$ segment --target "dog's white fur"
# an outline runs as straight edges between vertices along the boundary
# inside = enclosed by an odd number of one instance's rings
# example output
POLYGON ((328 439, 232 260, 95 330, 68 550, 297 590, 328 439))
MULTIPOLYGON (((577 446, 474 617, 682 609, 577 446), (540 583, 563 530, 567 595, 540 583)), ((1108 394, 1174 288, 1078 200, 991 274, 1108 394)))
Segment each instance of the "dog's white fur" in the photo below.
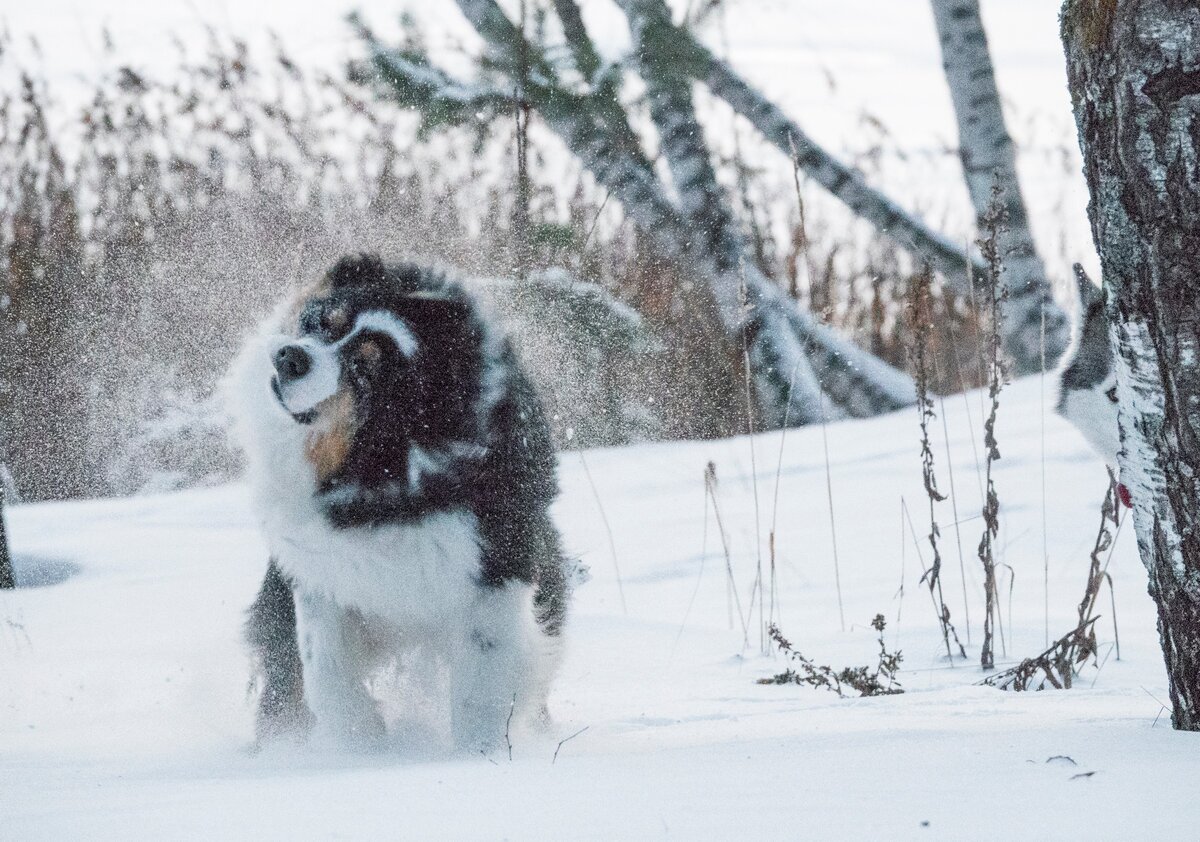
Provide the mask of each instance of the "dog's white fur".
POLYGON ((1121 448, 1117 407, 1107 395, 1116 385, 1116 374, 1110 374, 1100 383, 1090 388, 1064 390, 1058 411, 1076 427, 1099 456, 1115 471, 1119 470, 1118 457, 1121 448))
MULTIPOLYGON (((451 728, 455 745, 472 751, 496 746, 505 735, 514 704, 518 713, 543 713, 549 680, 558 658, 558 641, 541 633, 534 619, 531 585, 514 581, 496 589, 478 583, 479 542, 473 515, 465 511, 436 513, 414 523, 334 529, 317 507, 315 470, 304 456, 307 437, 321 431, 321 418, 309 427, 295 423, 271 393, 272 356, 278 345, 280 318, 275 318, 244 346, 227 379, 226 393, 247 458, 253 497, 273 557, 294 586, 305 698, 316 720, 314 738, 345 744, 370 744, 384 733, 384 724, 366 685, 374 669, 416 649, 432 654, 449 669, 451 728)), ((415 481, 420 481, 420 470, 434 467, 431 460, 421 460, 415 481)))
POLYGON ((313 337, 293 338, 279 333, 268 340, 268 352, 271 357, 286 345, 297 345, 307 353, 311 362, 311 369, 307 375, 281 386, 281 398, 291 412, 299 414, 309 411, 334 394, 339 387, 340 371, 338 357, 339 349, 363 330, 373 330, 389 335, 403 356, 412 357, 417 351, 417 341, 409 328, 392 314, 384 311, 372 310, 359 315, 352 330, 335 343, 324 343, 313 337))

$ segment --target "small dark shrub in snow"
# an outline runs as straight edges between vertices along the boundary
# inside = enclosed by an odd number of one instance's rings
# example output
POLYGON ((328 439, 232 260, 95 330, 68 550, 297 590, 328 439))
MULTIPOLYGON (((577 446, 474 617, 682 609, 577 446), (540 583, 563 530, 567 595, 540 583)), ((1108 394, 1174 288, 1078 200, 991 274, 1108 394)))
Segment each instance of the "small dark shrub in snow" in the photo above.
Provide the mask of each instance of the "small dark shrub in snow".
MULTIPOLYGON (((1087 662, 1097 660, 1098 645, 1094 625, 1099 616, 1094 613, 1102 585, 1107 583, 1112 597, 1112 580, 1107 571, 1107 560, 1102 565, 1101 556, 1110 549, 1114 540, 1114 530, 1120 527, 1120 509, 1118 503, 1118 484, 1110 469, 1109 487, 1102 505, 1100 525, 1090 557, 1090 565, 1083 598, 1078 607, 1078 626, 1038 655, 1025 659, 1015 666, 990 676, 980 683, 1000 689, 1016 691, 1071 688, 1080 667, 1087 662)), ((1118 661, 1120 652, 1115 613, 1115 598, 1112 602, 1115 645, 1118 661)))
POLYGON ((774 624, 769 627, 769 636, 794 666, 769 678, 759 679, 757 683, 771 685, 796 684, 826 689, 843 698, 850 696, 850 691, 856 691, 860 697, 898 694, 904 692, 896 677, 902 660, 902 652, 888 652, 883 635, 887 623, 880 613, 872 621, 871 625, 879 634, 879 655, 877 664, 873 669, 867 666, 847 667, 837 671, 828 666, 817 664, 795 649, 774 624))
POLYGON ((1057 689, 1071 689, 1076 668, 1096 656, 1096 641, 1092 628, 1097 618, 1091 618, 1054 643, 1046 650, 1034 657, 1025 659, 1015 666, 986 678, 982 684, 1004 690, 1024 691, 1044 689, 1048 686, 1057 689))

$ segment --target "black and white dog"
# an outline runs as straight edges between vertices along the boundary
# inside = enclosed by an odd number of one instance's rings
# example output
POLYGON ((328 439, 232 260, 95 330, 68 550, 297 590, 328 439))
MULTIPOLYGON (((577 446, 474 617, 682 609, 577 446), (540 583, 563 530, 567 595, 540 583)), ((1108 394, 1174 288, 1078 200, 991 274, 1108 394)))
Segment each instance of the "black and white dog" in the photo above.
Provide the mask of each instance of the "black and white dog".
POLYGON ((1075 273, 1079 298, 1079 312, 1074 347, 1060 375, 1060 393, 1057 411, 1077 428, 1097 453, 1115 470, 1120 448, 1116 380, 1106 315, 1104 291, 1092 283, 1080 265, 1076 265, 1075 273))
MULTIPOLYGON (((1057 411, 1080 431, 1096 453, 1102 458, 1115 476, 1119 476, 1118 456, 1121 449, 1116 375, 1105 305, 1105 292, 1091 281, 1078 263, 1075 270, 1079 299, 1079 308, 1075 344, 1060 374, 1060 392, 1057 411)), ((1127 507, 1133 507, 1128 487, 1118 482, 1116 488, 1120 500, 1127 507)))
POLYGON ((385 736, 385 720, 369 686, 376 671, 397 666, 440 673, 448 690, 450 730, 458 748, 490 749, 504 738, 512 712, 543 715, 569 597, 568 566, 548 510, 558 490, 550 432, 537 396, 506 340, 497 335, 465 292, 434 271, 410 265, 386 265, 376 257, 347 257, 338 262, 316 286, 282 308, 242 350, 227 381, 238 435, 246 452, 254 500, 271 552, 270 564, 246 625, 261 688, 257 726, 259 738, 307 731, 341 744, 370 745, 385 736))

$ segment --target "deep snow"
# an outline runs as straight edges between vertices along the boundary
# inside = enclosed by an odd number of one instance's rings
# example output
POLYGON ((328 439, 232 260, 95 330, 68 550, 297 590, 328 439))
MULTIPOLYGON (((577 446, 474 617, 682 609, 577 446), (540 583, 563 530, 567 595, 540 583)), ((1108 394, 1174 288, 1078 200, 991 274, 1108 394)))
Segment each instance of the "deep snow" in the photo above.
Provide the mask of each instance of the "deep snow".
MULTIPOLYGON (((830 426, 828 438, 847 632, 840 631, 820 428, 786 433, 778 501, 778 612, 784 632, 806 655, 837 666, 869 662, 876 646, 869 619, 884 612, 889 645, 905 651, 904 696, 845 701, 816 691, 754 684, 784 664, 759 654, 758 632, 731 628, 723 557, 712 511, 705 518, 704 468, 714 460, 740 599, 748 602, 759 546, 766 560, 781 434, 711 443, 667 444, 563 456, 559 517, 570 547, 592 567, 593 581, 578 592, 564 672, 552 698, 557 720, 551 735, 517 734, 512 757, 459 758, 400 751, 361 757, 279 749, 251 756, 252 709, 239 627, 266 560, 241 486, 117 501, 15 507, 9 520, 21 580, 42 585, 0 594, 0 839, 215 838, 994 838, 1117 839, 1195 836, 1198 737, 1170 731, 1153 611, 1128 523, 1111 558, 1123 659, 1116 661, 1107 593, 1100 600, 1103 670, 1088 668, 1073 691, 1014 695, 976 686, 977 668, 946 665, 915 547, 899 518, 905 496, 918 534, 926 533, 914 409, 888 417, 830 426), (628 612, 624 611, 598 497, 610 525, 628 612)), ((932 222, 953 231, 970 215, 953 155, 953 122, 926 0, 745 0, 728 19, 731 61, 833 151, 864 147, 864 108, 887 125, 895 155, 880 183, 905 202, 941 213, 932 222)), ((1009 617, 1009 571, 1001 570, 1008 663, 1044 645, 1043 534, 1047 551, 1051 636, 1068 631, 1081 595, 1105 481, 1104 470, 1074 430, 1052 414, 1053 384, 1034 377, 1006 390, 1000 413, 1001 560, 1015 573, 1009 617)), ((197 45, 203 20, 261 43, 272 25, 299 59, 332 68, 355 48, 336 7, 310 2, 217 3, 188 0, 44 0, 3 12, 10 30, 39 36, 49 76, 69 102, 72 81, 109 65, 98 46, 101 25, 112 28, 123 61, 161 73, 176 61, 167 29, 197 45)), ((1064 282, 1071 259, 1091 259, 1052 0, 983 0, 999 81, 1008 103, 1039 245, 1064 282)), ((972 621, 973 659, 980 643, 978 444, 982 401, 974 394, 945 401, 972 621)), ((965 638, 957 545, 950 502, 940 506, 947 601, 965 638)), ((628 36, 610 3, 588 2, 589 22, 611 52, 628 36)), ((442 54, 467 31, 448 0, 429 15, 442 54)), ((358 4, 383 32, 399 6, 433 8, 427 1, 365 0, 358 4)), ((950 491, 940 419, 933 427, 941 488, 950 491)))
MULTIPOLYGON (((239 626, 266 562, 242 486, 125 500, 14 507, 9 516, 20 579, 53 583, 0 594, 0 838, 826 838, 1185 838, 1200 815, 1194 796, 1199 738, 1170 731, 1154 614, 1128 524, 1112 558, 1123 659, 1116 661, 1108 595, 1101 598, 1101 671, 1086 667, 1076 689, 1015 695, 973 685, 982 676, 974 665, 947 666, 912 539, 901 538, 900 499, 907 498, 918 533, 925 532, 914 409, 883 418, 837 424, 827 428, 847 631, 839 630, 821 428, 791 430, 784 441, 778 507, 778 606, 784 632, 805 654, 835 665, 869 662, 876 643, 867 623, 877 611, 889 617, 888 642, 905 653, 904 696, 846 701, 811 689, 757 685, 754 680, 784 668, 780 659, 759 655, 757 630, 730 629, 723 555, 711 511, 705 539, 704 466, 713 459, 739 594, 745 607, 756 572, 755 479, 766 559, 781 435, 565 454, 558 516, 569 546, 591 566, 593 579, 577 593, 565 666, 551 700, 556 719, 551 735, 516 734, 512 756, 461 758, 397 750, 362 757, 289 748, 251 755, 252 713, 239 626), (611 527, 628 611, 624 613, 598 498, 611 527)), ((1068 631, 1083 585, 1106 475, 1076 432, 1052 414, 1053 384, 1035 377, 1011 386, 1002 396, 996 481, 1002 502, 1001 560, 1016 573, 1009 618, 1007 570, 1002 577, 1004 624, 1011 632, 1006 664, 1043 646, 1043 522, 1048 556, 1051 635, 1068 631), (1047 518, 1042 520, 1042 420, 1047 518)), ((946 399, 946 410, 971 604, 973 658, 980 644, 979 483, 971 441, 981 420, 978 393, 946 399)), ((957 548, 949 501, 941 506, 947 599, 965 638, 957 548)), ((941 420, 933 425, 941 486, 948 491, 941 420)))

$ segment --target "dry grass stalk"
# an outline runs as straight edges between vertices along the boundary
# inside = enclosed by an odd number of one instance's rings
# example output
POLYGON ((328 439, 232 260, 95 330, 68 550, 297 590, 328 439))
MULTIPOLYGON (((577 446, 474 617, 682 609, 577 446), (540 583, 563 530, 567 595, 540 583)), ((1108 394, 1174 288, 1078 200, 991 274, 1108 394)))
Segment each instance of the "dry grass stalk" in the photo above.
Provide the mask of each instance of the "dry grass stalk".
POLYGON ((1013 691, 1042 690, 1048 686, 1058 689, 1070 689, 1073 684, 1073 678, 1080 664, 1096 657, 1095 638, 1092 628, 1097 618, 1093 617, 1073 630, 1036 656, 1024 660, 1015 666, 986 678, 980 684, 1013 691))
POLYGON ((990 408, 984 423, 985 479, 986 496, 982 512, 985 526, 977 552, 984 570, 985 603, 984 636, 981 652, 981 667, 986 670, 994 668, 994 626, 998 618, 998 594, 996 572, 995 544, 999 531, 999 500, 992 473, 993 465, 1001 457, 995 431, 1000 393, 1006 377, 1005 364, 1002 357, 1002 337, 1003 303, 1008 294, 1002 280, 1003 258, 999 251, 1000 236, 1005 224, 1005 210, 999 185, 994 185, 990 208, 983 221, 984 235, 978 242, 986 267, 983 292, 988 316, 987 356, 984 362, 987 367, 990 408))
POLYGON ((954 656, 951 646, 951 637, 961 657, 966 658, 966 653, 951 622, 949 609, 945 602, 941 578, 942 560, 939 545, 940 531, 936 516, 936 504, 947 499, 938 489, 934 467, 934 458, 929 433, 929 423, 935 416, 929 389, 929 366, 927 350, 931 326, 930 297, 931 273, 927 270, 915 278, 909 289, 907 313, 911 336, 910 359, 916 382, 921 448, 922 477, 929 505, 930 532, 928 538, 932 553, 931 565, 922 576, 922 583, 927 584, 934 601, 948 660, 953 666, 954 656))
MULTIPOLYGON (((748 620, 742 608, 733 570, 729 538, 721 514, 718 498, 718 484, 715 463, 710 460, 706 466, 704 479, 707 499, 712 505, 722 544, 727 577, 727 594, 731 606, 736 608, 738 618, 743 634, 743 646, 749 649, 748 620)), ((732 620, 732 607, 729 615, 732 620)))
MULTIPOLYGON (((1094 626, 1099 617, 1094 611, 1102 585, 1107 582, 1112 597, 1112 580, 1107 570, 1115 537, 1119 532, 1121 522, 1116 479, 1109 471, 1110 482, 1101 509, 1101 521, 1090 557, 1090 565, 1083 597, 1078 607, 1078 624, 1073 630, 1035 657, 1026 659, 1015 666, 985 679, 982 683, 999 689, 1016 691, 1041 690, 1048 685, 1058 689, 1070 689, 1081 664, 1097 659, 1098 645, 1094 626), (1101 556, 1109 551, 1107 559, 1101 564, 1101 556)), ((1114 596, 1112 603, 1114 614, 1114 636, 1117 632, 1114 596)), ((1119 636, 1115 644, 1119 660, 1119 636)))
MULTIPOLYGON (((1101 564, 1100 556, 1111 548, 1115 540, 1114 530, 1119 531, 1121 524, 1119 498, 1116 479, 1110 468, 1109 473, 1109 484, 1101 509, 1101 520, 1094 546, 1090 554, 1090 563, 1088 576, 1083 597, 1078 608, 1079 623, 1081 624, 1092 618, 1102 584, 1107 581, 1111 592, 1112 584, 1111 576, 1107 572, 1108 560, 1101 564)), ((1119 637, 1117 643, 1117 656, 1119 660, 1119 637)))

